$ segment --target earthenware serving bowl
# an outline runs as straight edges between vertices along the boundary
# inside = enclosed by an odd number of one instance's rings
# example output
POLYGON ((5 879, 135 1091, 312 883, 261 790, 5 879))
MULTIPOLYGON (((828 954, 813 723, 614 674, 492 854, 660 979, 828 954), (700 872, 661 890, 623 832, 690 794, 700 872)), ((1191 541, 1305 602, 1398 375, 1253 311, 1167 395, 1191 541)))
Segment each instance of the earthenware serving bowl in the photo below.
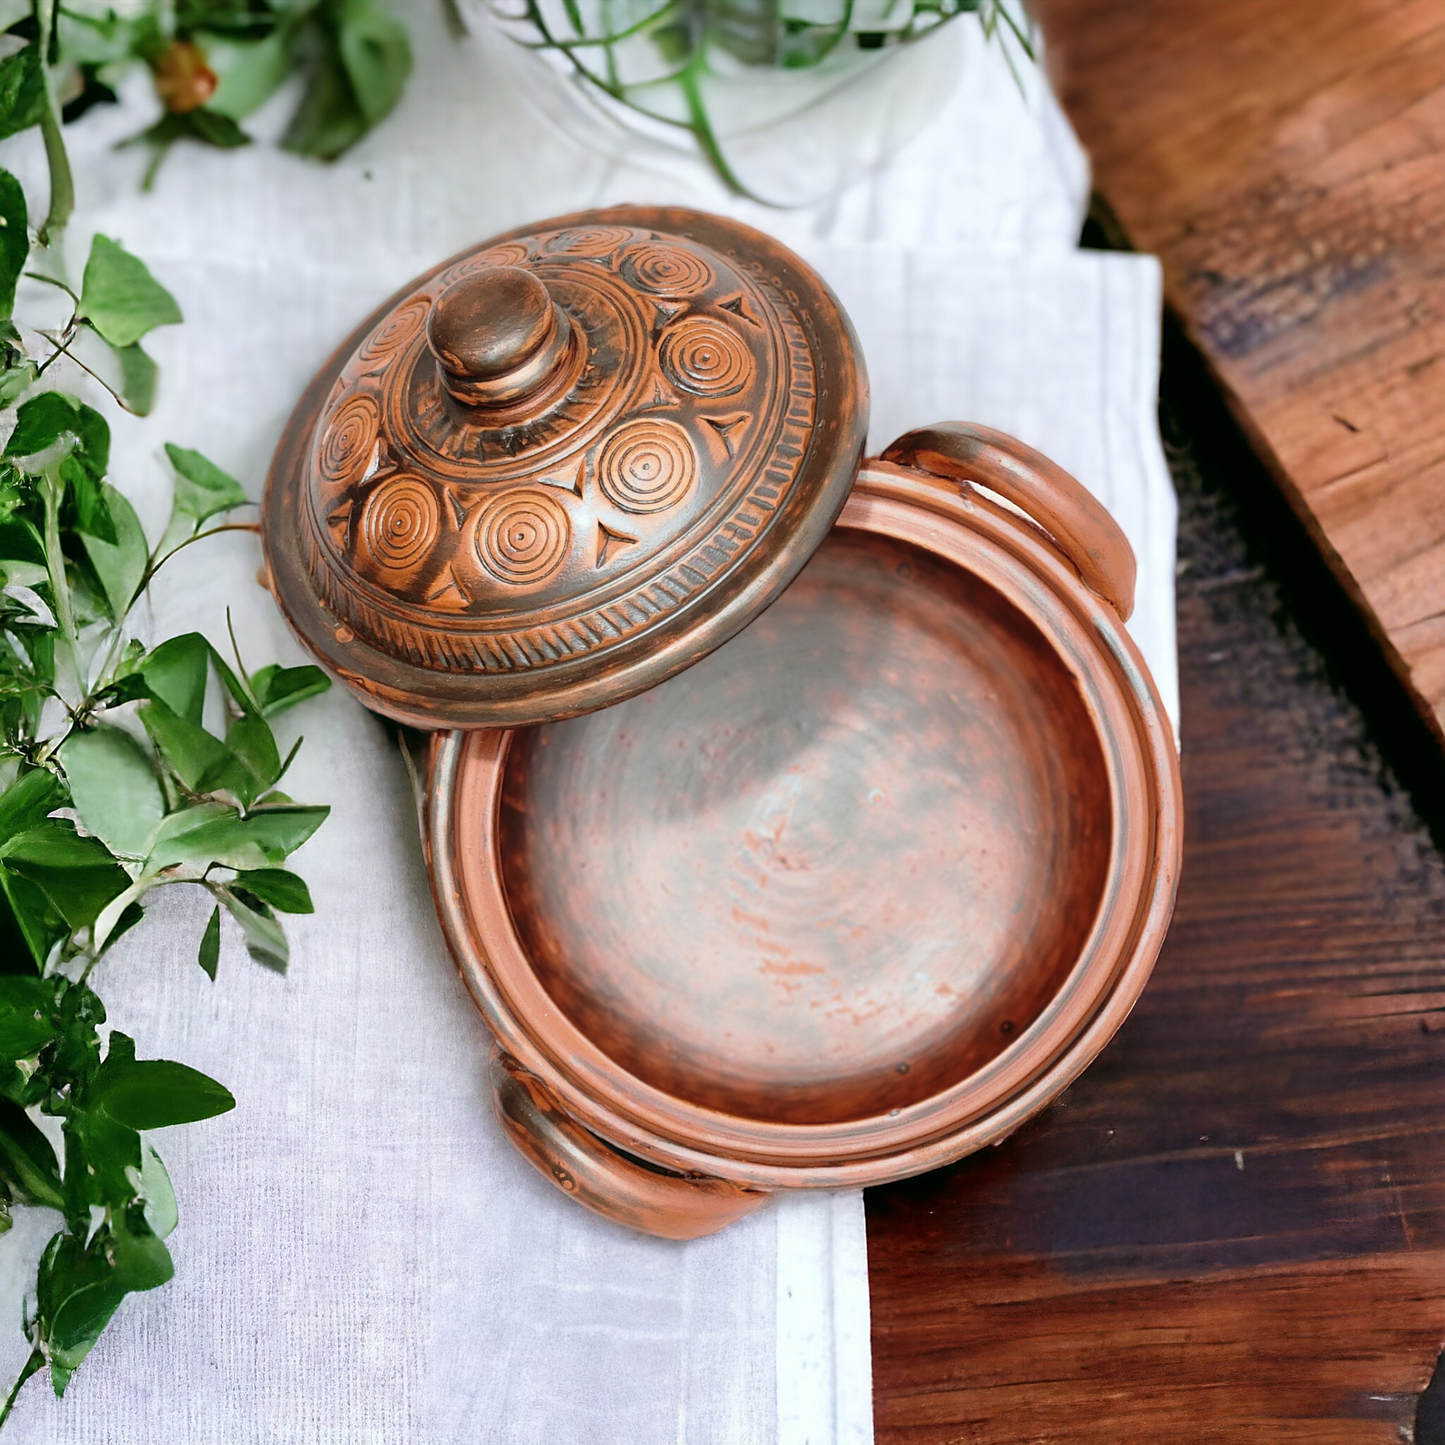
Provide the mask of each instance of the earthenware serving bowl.
POLYGON ((1116 524, 1075 480, 1016 440, 958 422, 912 433, 858 468, 867 399, 848 322, 819 280, 773 242, 716 217, 620 210, 544 224, 459 257, 366 321, 314 384, 282 444, 265 506, 272 583, 298 632, 373 708, 433 727, 425 838, 438 911, 452 952, 497 1041, 491 1068, 499 1119, 528 1160, 582 1204, 643 1231, 680 1238, 713 1232, 783 1189, 872 1185, 939 1166, 1006 1135, 1074 1080, 1124 1020, 1153 966, 1173 905, 1180 850, 1178 766, 1169 721, 1123 622, 1132 605, 1134 559, 1116 524))

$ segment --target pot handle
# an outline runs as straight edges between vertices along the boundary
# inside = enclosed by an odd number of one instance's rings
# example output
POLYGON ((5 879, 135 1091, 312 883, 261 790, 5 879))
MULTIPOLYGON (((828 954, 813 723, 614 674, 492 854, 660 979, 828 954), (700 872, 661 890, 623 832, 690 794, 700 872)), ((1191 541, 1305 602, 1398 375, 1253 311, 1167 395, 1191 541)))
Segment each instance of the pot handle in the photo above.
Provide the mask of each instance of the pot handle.
POLYGON ((1127 620, 1133 611, 1136 564, 1129 542, 1113 517, 1079 482, 1039 452, 1003 433, 970 423, 948 422, 907 432, 884 450, 883 460, 952 480, 975 482, 993 491, 1023 510, 1054 538, 1077 568, 1085 583, 1127 620))
POLYGON ((714 1233, 769 1201, 770 1194, 713 1178, 687 1177, 651 1170, 621 1155, 565 1115, 543 1083, 500 1049, 493 1054, 490 1072, 497 1118, 515 1146, 544 1177, 587 1208, 614 1221, 651 1235, 674 1239, 691 1239, 714 1233))

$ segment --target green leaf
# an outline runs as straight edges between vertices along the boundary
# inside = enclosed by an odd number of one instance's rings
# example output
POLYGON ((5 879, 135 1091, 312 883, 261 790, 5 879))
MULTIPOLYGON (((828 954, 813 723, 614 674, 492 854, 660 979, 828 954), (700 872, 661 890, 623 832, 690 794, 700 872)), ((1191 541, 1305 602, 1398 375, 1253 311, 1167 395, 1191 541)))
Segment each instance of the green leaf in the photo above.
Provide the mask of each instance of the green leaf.
POLYGON ((37 529, 25 518, 13 518, 0 523, 0 572, 4 575, 7 585, 35 586, 46 582, 48 578, 43 542, 37 529))
MULTIPOLYGON (((4 457, 17 459, 22 468, 25 460, 48 452, 68 438, 69 449, 64 461, 64 473, 73 488, 77 478, 100 482, 108 467, 110 440, 109 426, 98 412, 67 394, 51 391, 32 398, 17 408, 17 424, 6 444, 4 457)), ((39 466, 33 465, 25 470, 39 472, 39 466)))
POLYGON ((0 867, 0 952, 0 974, 20 974, 43 968, 54 946, 69 934, 70 929, 38 887, 0 867))
MULTIPOLYGON (((109 927, 103 938, 99 939, 102 953, 108 951, 118 939, 140 923, 144 917, 145 910, 137 901, 131 900, 122 910, 113 926, 109 927)), ((97 920, 97 932, 105 926, 105 910, 97 920)))
POLYGON ((221 889, 220 895, 228 910, 242 929, 250 956, 261 965, 281 974, 285 973, 289 965, 289 949, 284 933, 267 906, 258 898, 239 890, 233 893, 228 889, 221 889))
POLYGON ((357 103, 368 127, 374 125, 388 114, 399 100, 412 64, 410 45, 404 27, 373 0, 333 0, 332 11, 336 18, 340 57, 357 103))
POLYGON ((120 372, 119 397, 126 410, 137 416, 147 416, 153 408, 160 368, 138 342, 125 346, 117 346, 107 340, 116 358, 120 372))
POLYGON ((74 404, 75 416, 68 426, 76 441, 71 455, 96 480, 103 478, 108 470, 111 440, 109 424, 99 411, 73 398, 66 398, 74 404))
POLYGON ((49 391, 34 397, 18 408, 16 426, 6 443, 4 457, 29 457, 48 450, 66 433, 75 434, 80 424, 79 416, 80 402, 64 393, 49 391))
POLYGON ((139 710, 141 720, 167 765, 187 790, 194 793, 205 792, 218 785, 218 780, 235 767, 235 759, 225 745, 202 727, 180 716, 158 698, 142 704, 139 710))
POLYGON ((47 85, 37 46, 33 43, 0 61, 0 140, 40 123, 48 105, 47 85))
POLYGON ((7 318, 12 314, 16 284, 25 267, 30 249, 28 230, 28 211, 23 190, 16 178, 7 171, 0 170, 0 314, 7 318))
POLYGON ((87 1248, 71 1234, 56 1234, 42 1257, 37 1276, 37 1299, 40 1333, 48 1348, 54 1385, 60 1395, 128 1293, 151 1289, 167 1282, 173 1275, 173 1264, 165 1245, 146 1227, 143 1216, 137 1221, 125 1213, 112 1217, 109 1228, 98 1233, 87 1248))
POLYGON ((173 297, 150 274, 144 263, 108 237, 96 234, 82 280, 81 311, 85 319, 115 348, 130 347, 156 326, 179 323, 184 319, 173 297))
POLYGON ((194 632, 176 636, 161 643, 140 661, 139 670, 151 696, 166 704, 174 713, 192 723, 199 725, 202 720, 211 648, 204 635, 194 632))
POLYGON ((98 537, 82 532, 81 543, 99 580, 113 618, 118 622, 126 616, 144 578, 149 559, 148 544, 139 520, 129 501, 117 490, 107 483, 100 489, 115 529, 116 541, 112 544, 98 537))
POLYGON ((68 779, 72 801, 88 831, 99 837, 114 853, 134 857, 144 857, 152 834, 166 812, 166 801, 148 752, 131 735, 113 727, 102 726, 73 733, 59 752, 68 779))
POLYGON ((53 1066, 57 1074, 74 1080, 87 1081, 99 1063, 100 1040, 98 1030, 106 1020, 104 1005, 97 994, 82 983, 67 984, 63 979, 51 978, 58 987, 57 998, 59 1035, 54 1053, 53 1066))
POLYGON ((273 664, 260 669, 251 677, 252 691, 264 715, 269 718, 302 701, 327 691, 331 685, 329 677, 318 667, 313 665, 290 668, 282 668, 273 664))
POLYGON ((293 914, 309 914, 315 911, 306 883, 297 875, 285 869, 239 870, 231 886, 242 889, 282 912, 293 914))
POLYGON ((212 981, 216 979, 219 959, 220 941, 220 908, 219 904, 214 907, 205 929, 198 951, 198 964, 212 981))
POLYGON ((28 358, 21 358, 0 372, 0 407, 10 407, 34 383, 39 374, 36 364, 28 358))
POLYGON ((0 1058, 7 1062, 34 1058, 55 1037, 56 1027, 53 1018, 55 987, 51 981, 32 975, 0 976, 0 1058))
POLYGON ((102 483, 90 473, 76 455, 66 456, 60 465, 59 474, 66 484, 73 509, 73 529, 81 533, 115 545, 117 541, 116 529, 102 489, 102 483))
POLYGON ((276 781, 281 769, 281 761, 269 724, 258 714, 249 714, 234 720, 227 731, 226 744, 239 766, 229 771, 212 786, 234 793, 247 808, 276 781))
POLYGON ((160 163, 172 145, 183 140, 190 140, 219 149, 235 149, 251 144, 252 140, 233 118, 210 107, 204 107, 192 111, 164 113, 155 123, 139 134, 126 141, 121 145, 148 144, 155 154, 142 188, 149 189, 160 163))
POLYGON ((0 860, 6 873, 36 885, 73 931, 90 925, 106 904, 130 887, 129 877, 98 838, 79 836, 70 820, 49 818, 0 846, 0 860))
MULTIPOLYGON (((94 1206, 107 1211, 125 1208, 135 1196, 130 1171, 139 1169, 143 1162, 141 1139, 138 1131, 112 1118, 88 1089, 72 1084, 69 1111, 64 1121, 65 1163, 63 1182, 66 1218, 72 1232, 88 1234, 94 1206)), ((110 1055, 116 1055, 118 1039, 134 1051, 130 1040, 118 1035, 112 1037, 110 1055)))
POLYGON ((165 450, 177 474, 173 505, 175 512, 192 519, 197 527, 213 516, 244 504, 249 500, 241 484, 197 451, 166 443, 165 450))
POLYGON ((143 1144, 143 1162, 139 1172, 131 1171, 137 1196, 143 1201, 144 1219, 158 1239, 166 1239, 174 1229, 178 1221, 178 1211, 173 1187, 167 1171, 156 1150, 148 1142, 143 1144))
POLYGON ((63 1190, 58 1161, 51 1143, 20 1106, 7 1099, 0 1098, 0 1175, 20 1202, 60 1209, 64 1207, 63 1190))
POLYGON ((11 838, 32 828, 57 809, 66 806, 68 799, 65 784, 53 773, 41 767, 25 773, 0 796, 0 847, 11 838))
POLYGON ((92 1095, 115 1121, 134 1130, 143 1131, 196 1122, 227 1112, 235 1107, 235 1099, 223 1085, 186 1065, 166 1060, 121 1060, 113 1070, 109 1055, 92 1085, 92 1095))
POLYGON ((186 113, 185 118, 188 123, 188 138, 219 149, 235 149, 251 144, 252 140, 232 117, 209 106, 186 113))
POLYGON ((253 113, 282 85, 291 73, 295 57, 296 25, 283 22, 268 37, 253 43, 236 45, 229 64, 220 69, 219 84, 205 109, 215 114, 227 116, 238 122, 253 113))
POLYGON ((355 95, 342 58, 336 36, 331 31, 318 31, 313 37, 318 45, 302 99, 281 141, 282 149, 327 160, 335 159, 365 134, 369 123, 355 95))
POLYGON ((201 804, 170 815, 158 831, 145 867, 149 874, 180 864, 207 865, 213 863, 241 870, 279 866, 314 833, 329 813, 328 807, 259 807, 243 818, 236 809, 214 804, 201 804))

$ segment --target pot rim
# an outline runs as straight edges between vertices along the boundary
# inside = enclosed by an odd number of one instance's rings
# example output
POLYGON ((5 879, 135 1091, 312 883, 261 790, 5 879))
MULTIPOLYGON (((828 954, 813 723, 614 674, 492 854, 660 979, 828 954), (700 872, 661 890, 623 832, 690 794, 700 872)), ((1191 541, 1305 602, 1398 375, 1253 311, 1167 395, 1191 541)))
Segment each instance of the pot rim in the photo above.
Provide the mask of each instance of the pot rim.
POLYGON ((458 968, 502 1047, 545 1084, 569 1116, 616 1147, 673 1170, 711 1174, 760 1187, 844 1187, 882 1183, 943 1165, 1007 1135, 1064 1090, 1107 1043, 1134 1005, 1153 967, 1173 909, 1182 847, 1179 766, 1171 725, 1141 656, 1111 607, 1087 588, 1051 538, 1022 514, 991 501, 972 486, 946 483, 884 462, 866 461, 837 525, 906 541, 982 578, 1032 621, 1076 680, 1107 768, 1113 833, 1101 903, 1080 957, 1052 999, 1026 1029, 983 1068, 925 1100, 872 1117, 827 1124, 779 1124, 720 1113, 649 1086, 604 1053, 564 1015, 532 972, 511 918, 496 850, 501 784, 512 734, 508 731, 452 732, 435 736, 427 812, 427 844, 438 914, 458 968))

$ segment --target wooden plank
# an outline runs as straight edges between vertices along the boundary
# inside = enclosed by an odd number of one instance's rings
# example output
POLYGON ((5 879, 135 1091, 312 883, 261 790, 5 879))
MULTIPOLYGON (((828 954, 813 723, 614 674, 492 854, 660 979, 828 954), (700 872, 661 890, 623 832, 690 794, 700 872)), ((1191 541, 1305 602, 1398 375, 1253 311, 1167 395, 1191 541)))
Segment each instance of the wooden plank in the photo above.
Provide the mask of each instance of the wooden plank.
POLYGON ((1167 294, 1221 379, 1243 423, 1340 578, 1367 613, 1397 672, 1442 740, 1445 730, 1445 4, 1426 0, 1037 0, 1056 86, 1095 166, 1096 182, 1137 247, 1162 256, 1167 294))
POLYGON ((1187 841, 1178 912, 1154 977, 1116 1040, 1056 1106, 1007 1143, 950 1169, 868 1194, 878 1445, 1274 1445, 1400 1445, 1445 1445, 1438 1403, 1430 1427, 1416 1408, 1445 1336, 1445 863, 1403 797, 1387 783, 1358 713, 1330 688, 1322 660, 1279 615, 1280 594, 1249 552, 1219 491, 1203 482, 1186 454, 1175 458, 1181 505, 1179 616, 1187 841))

